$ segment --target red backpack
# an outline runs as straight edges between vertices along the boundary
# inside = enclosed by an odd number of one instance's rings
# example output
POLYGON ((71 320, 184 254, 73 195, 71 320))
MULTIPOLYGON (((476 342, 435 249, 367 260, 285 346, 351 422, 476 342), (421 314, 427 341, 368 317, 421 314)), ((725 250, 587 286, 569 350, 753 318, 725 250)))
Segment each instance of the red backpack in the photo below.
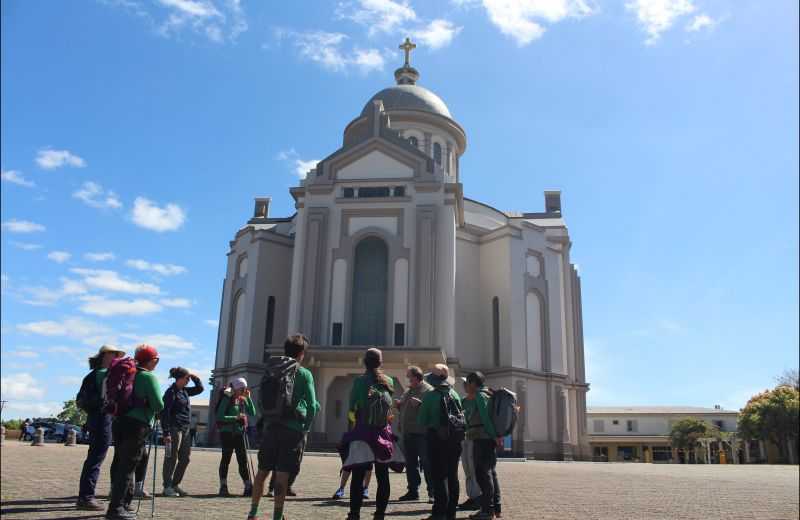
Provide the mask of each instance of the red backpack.
POLYGON ((121 416, 125 414, 137 405, 134 393, 134 383, 137 372, 137 368, 135 360, 130 357, 124 357, 113 360, 104 381, 103 389, 103 393, 105 401, 105 412, 115 416, 121 416))

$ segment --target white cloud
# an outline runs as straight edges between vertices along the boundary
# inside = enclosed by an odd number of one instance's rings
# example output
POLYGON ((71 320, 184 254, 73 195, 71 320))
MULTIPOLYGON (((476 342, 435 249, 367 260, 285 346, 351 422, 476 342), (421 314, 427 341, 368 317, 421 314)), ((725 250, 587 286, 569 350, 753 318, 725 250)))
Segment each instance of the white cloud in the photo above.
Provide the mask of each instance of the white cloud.
POLYGON ((541 22, 556 23, 567 18, 577 18, 590 15, 595 10, 584 0, 483 0, 483 4, 489 16, 491 22, 499 28, 501 32, 513 38, 519 46, 524 46, 541 37, 545 30, 541 22))
POLYGON ((27 251, 31 251, 41 249, 43 246, 39 244, 18 242, 16 241, 11 241, 11 244, 19 249, 27 251))
POLYGON ((213 320, 209 319, 204 321, 205 324, 211 327, 216 328, 220 325, 219 324, 218 320, 213 320))
POLYGON ((23 220, 12 219, 2 223, 2 228, 13 233, 25 233, 42 232, 46 229, 43 225, 29 221, 23 220))
POLYGON ((63 166, 69 166, 81 168, 87 166, 84 159, 67 150, 57 150, 46 148, 38 151, 35 161, 41 168, 49 170, 59 168, 63 166))
POLYGON ((26 296, 22 299, 23 303, 35 306, 51 306, 56 304, 65 296, 72 296, 84 294, 88 291, 82 282, 77 281, 62 277, 61 280, 63 286, 59 289, 55 289, 39 286, 25 287, 22 291, 26 296))
POLYGON ((397 1, 389 0, 359 0, 355 3, 346 3, 340 4, 337 13, 339 18, 348 19, 367 27, 370 36, 379 32, 392 33, 404 23, 416 20, 416 14, 414 10, 406 0, 397 1))
POLYGON ((239 35, 248 29, 248 22, 240 0, 156 0, 155 2, 138 0, 106 0, 105 3, 122 8, 147 21, 158 35, 168 38, 173 37, 180 38, 186 30, 200 35, 215 43, 223 43, 227 41, 235 41, 239 35))
POLYGON ((302 58, 309 60, 320 65, 325 69, 336 72, 346 72, 353 67, 363 73, 383 69, 385 61, 383 54, 376 48, 364 49, 357 48, 348 50, 343 48, 343 45, 348 38, 346 34, 321 31, 315 31, 299 32, 278 30, 276 34, 278 39, 289 39, 302 58))
POLYGON ((138 316, 160 312, 162 310, 162 306, 150 300, 142 299, 129 300, 109 299, 102 297, 93 296, 84 298, 85 302, 80 308, 81 311, 88 314, 105 317, 122 315, 133 316, 138 316))
POLYGON ((172 264, 167 264, 153 263, 139 259, 133 259, 126 261, 126 266, 143 271, 152 271, 165 276, 169 276, 186 273, 187 269, 183 266, 172 264))
POLYGON ((14 417, 18 418, 27 417, 52 417, 59 413, 62 409, 62 403, 51 401, 31 401, 15 400, 6 404, 3 410, 7 417, 14 417))
POLYGON ((175 231, 182 227, 186 219, 186 212, 179 206, 173 203, 168 203, 163 208, 158 206, 151 201, 143 197, 137 197, 134 202, 134 206, 132 216, 133 222, 140 227, 158 232, 175 231))
POLYGON ((69 252, 61 251, 51 251, 47 256, 47 258, 57 263, 63 263, 68 261, 73 256, 69 252))
POLYGON ((195 350, 194 344, 190 341, 178 335, 172 334, 155 334, 147 335, 121 334, 122 337, 132 340, 136 345, 144 343, 151 345, 158 349, 195 350))
POLYGON ((20 172, 15 170, 3 170, 0 174, 0 178, 2 178, 2 181, 8 182, 22 186, 31 188, 35 186, 35 182, 25 179, 24 175, 20 172))
POLYGON ((691 32, 696 32, 700 31, 704 29, 713 29, 717 25, 718 21, 712 18, 705 14, 701 14, 694 17, 690 23, 686 27, 686 31, 691 32))
POLYGON ((118 209, 122 207, 122 204, 115 192, 108 190, 104 190, 102 186, 94 182, 88 181, 83 183, 80 189, 74 192, 72 196, 90 206, 96 208, 105 208, 118 209))
POLYGON ((48 346, 47 351, 51 353, 58 353, 71 354, 75 351, 74 350, 68 347, 64 346, 52 346, 54 347, 49 347, 48 346))
POLYGON ((440 19, 436 19, 426 26, 417 30, 412 33, 415 38, 432 49, 438 49, 449 45, 457 34, 461 31, 462 27, 458 27, 448 20, 440 19))
POLYGON ((69 337, 75 339, 81 340, 91 345, 98 345, 106 342, 113 343, 114 335, 107 327, 81 318, 73 317, 69 317, 60 321, 48 320, 18 324, 16 327, 18 331, 25 333, 51 337, 69 337))
POLYGON ((626 4, 627 10, 635 12, 639 23, 644 28, 648 35, 648 39, 644 42, 648 45, 653 45, 658 42, 662 33, 670 29, 678 18, 693 13, 696 9, 691 0, 632 0, 626 4))
POLYGON ((17 400, 30 399, 40 399, 44 397, 45 393, 44 386, 32 376, 28 373, 24 372, 23 373, 11 374, 9 376, 0 378, 0 392, 5 399, 17 400))
POLYGON ((84 258, 87 260, 94 262, 101 262, 114 260, 116 258, 113 252, 106 252, 90 253, 85 253, 84 258))
POLYGON ((82 378, 77 376, 61 376, 56 379, 60 384, 68 386, 79 386, 82 382, 82 378))
POLYGON ((134 294, 160 294, 160 288, 154 284, 132 281, 121 277, 117 272, 109 270, 100 270, 80 268, 74 268, 70 271, 83 277, 82 283, 87 286, 96 289, 134 294))
POLYGON ((185 298, 173 298, 171 299, 164 299, 160 301, 160 304, 166 307, 175 308, 191 308, 192 302, 185 298))
POLYGON ((309 171, 315 168, 319 160, 316 159, 308 160, 299 159, 298 154, 294 148, 288 150, 282 151, 277 154, 276 159, 282 161, 286 162, 292 167, 295 174, 301 178, 305 178, 309 171))
POLYGON ((39 353, 34 351, 28 350, 18 350, 10 352, 10 355, 16 357, 28 359, 34 359, 39 357, 39 353))

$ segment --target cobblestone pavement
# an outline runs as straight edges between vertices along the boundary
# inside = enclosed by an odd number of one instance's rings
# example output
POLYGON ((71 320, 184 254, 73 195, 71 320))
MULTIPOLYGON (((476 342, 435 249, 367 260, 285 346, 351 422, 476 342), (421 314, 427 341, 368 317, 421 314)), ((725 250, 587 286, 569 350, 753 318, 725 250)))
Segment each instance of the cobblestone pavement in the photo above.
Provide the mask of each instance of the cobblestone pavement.
MULTIPOLYGON (((504 519, 647 519, 792 519, 798 519, 798 466, 731 466, 521 462, 502 462, 498 471, 503 493, 504 519)), ((60 445, 33 447, 8 440, 1 450, 0 513, 3 519, 101 518, 102 515, 76 511, 74 505, 78 477, 86 446, 68 448, 60 445)), ((248 510, 249 500, 240 497, 223 499, 216 497, 219 451, 195 451, 183 485, 194 496, 185 498, 156 498, 156 518, 211 519, 244 519, 248 510)), ((345 519, 347 511, 346 502, 329 500, 338 483, 339 458, 307 455, 296 488, 300 495, 287 503, 287 519, 345 519)), ((424 518, 429 512, 429 505, 423 502, 402 504, 391 502, 387 517, 424 518)), ((392 474, 392 497, 398 497, 405 489, 405 475, 392 474)), ((108 492, 109 453, 98 487, 98 493, 108 492)), ((241 492, 233 459, 228 482, 232 492, 241 492)), ((262 503, 262 516, 271 517, 271 501, 265 497, 262 503)), ((150 518, 150 502, 142 502, 141 519, 150 518)), ((363 518, 370 518, 375 504, 369 501, 362 512, 363 518)), ((159 474, 156 489, 160 492, 161 479, 159 474)), ((159 450, 159 471, 163 455, 159 450)), ((467 513, 460 513, 458 518, 467 518, 467 513)), ((370 491, 374 497, 374 483, 370 491)))

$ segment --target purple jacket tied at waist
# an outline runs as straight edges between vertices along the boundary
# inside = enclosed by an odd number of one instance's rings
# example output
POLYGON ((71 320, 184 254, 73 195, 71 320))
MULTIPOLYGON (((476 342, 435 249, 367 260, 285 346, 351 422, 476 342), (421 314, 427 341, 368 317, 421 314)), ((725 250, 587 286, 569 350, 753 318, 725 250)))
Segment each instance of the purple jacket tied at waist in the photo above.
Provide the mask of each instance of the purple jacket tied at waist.
POLYGON ((380 429, 358 424, 354 429, 344 434, 340 448, 344 460, 343 469, 348 470, 354 467, 375 463, 399 463, 402 468, 403 459, 401 454, 395 448, 395 442, 398 438, 393 434, 390 424, 380 429))

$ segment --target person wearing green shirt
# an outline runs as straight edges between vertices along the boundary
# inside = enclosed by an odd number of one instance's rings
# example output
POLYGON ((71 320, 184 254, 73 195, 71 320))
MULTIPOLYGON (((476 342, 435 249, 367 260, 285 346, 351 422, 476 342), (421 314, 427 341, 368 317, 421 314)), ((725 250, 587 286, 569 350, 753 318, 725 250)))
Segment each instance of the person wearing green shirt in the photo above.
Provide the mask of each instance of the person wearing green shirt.
POLYGON ((111 471, 111 493, 106 519, 127 520, 136 519, 136 514, 129 511, 134 492, 134 476, 136 467, 144 455, 146 439, 151 432, 153 419, 164 407, 157 378, 153 372, 159 361, 159 354, 153 346, 141 345, 136 349, 134 358, 137 364, 137 372, 133 383, 134 407, 125 414, 116 418, 113 425, 113 435, 115 448, 111 471))
POLYGON ((444 440, 440 435, 440 428, 447 423, 448 417, 444 416, 443 408, 446 408, 447 400, 450 400, 457 410, 461 410, 461 399, 452 387, 449 377, 449 368, 442 363, 434 366, 428 381, 434 389, 424 394, 417 417, 418 425, 426 430, 431 479, 433 483, 434 499, 431 520, 447 520, 455 518, 457 509, 460 490, 458 476, 458 466, 461 453, 461 438, 453 434, 444 440))
POLYGON ((313 374, 301 365, 309 346, 307 338, 301 334, 296 334, 287 338, 284 344, 284 356, 271 358, 270 362, 276 362, 288 373, 294 372, 290 409, 282 417, 265 419, 265 429, 258 455, 258 472, 255 478, 250 511, 247 518, 253 520, 257 518, 260 500, 264 492, 265 481, 274 471, 274 505, 273 520, 282 520, 285 500, 290 476, 299 473, 305 446, 307 434, 320 407, 315 394, 313 374))
POLYGON ((218 404, 216 418, 219 429, 222 448, 222 455, 218 471, 220 484, 219 496, 225 497, 230 496, 227 485, 228 469, 232 455, 235 451, 240 476, 244 484, 243 496, 251 496, 253 488, 248 467, 248 462, 245 441, 248 415, 253 416, 257 413, 252 400, 246 379, 241 377, 232 381, 228 388, 226 388, 218 404))
POLYGON ((103 345, 95 356, 89 358, 89 366, 92 371, 86 376, 94 379, 94 388, 90 386, 91 380, 87 381, 87 391, 93 395, 83 396, 84 385, 82 385, 78 400, 86 407, 87 416, 86 427, 90 434, 89 448, 79 479, 79 491, 77 503, 77 510, 100 511, 106 509, 96 501, 95 493, 96 485, 102 464, 105 458, 112 439, 112 417, 102 409, 102 387, 108 368, 113 360, 124 355, 123 351, 108 345, 103 345))
POLYGON ((473 441, 473 456, 475 475, 476 480, 481 490, 480 503, 481 507, 480 512, 470 517, 479 520, 488 520, 501 517, 500 489, 497 478, 496 469, 497 459, 496 452, 497 448, 502 446, 502 437, 498 436, 489 412, 489 404, 491 397, 489 389, 485 387, 485 376, 480 372, 473 372, 467 375, 465 386, 467 396, 464 401, 464 407, 467 424, 466 438, 473 441))

